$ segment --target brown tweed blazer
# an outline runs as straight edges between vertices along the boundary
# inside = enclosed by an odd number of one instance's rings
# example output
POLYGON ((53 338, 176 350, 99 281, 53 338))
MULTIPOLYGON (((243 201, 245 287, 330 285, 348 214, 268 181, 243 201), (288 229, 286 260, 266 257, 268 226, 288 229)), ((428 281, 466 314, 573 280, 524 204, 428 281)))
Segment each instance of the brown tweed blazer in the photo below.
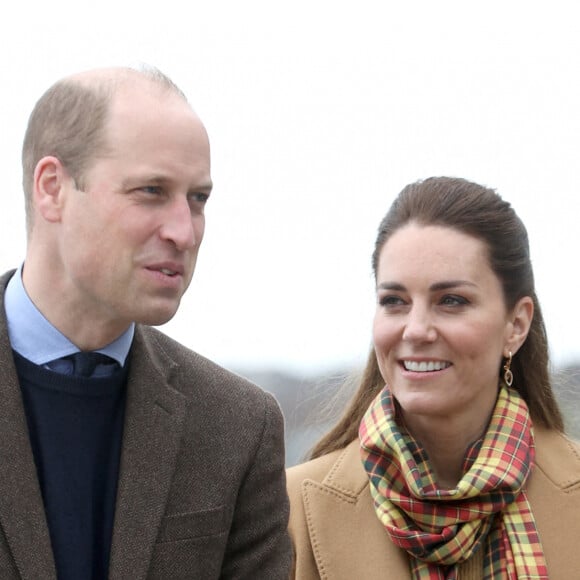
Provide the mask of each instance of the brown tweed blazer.
MULTIPOLYGON (((386 580, 411 580, 407 554, 392 543, 375 513, 367 476, 362 466, 357 440, 345 448, 288 470, 288 484, 291 506, 290 529, 296 552, 294 567, 291 577, 300 580, 362 580, 378 578, 386 580)), ((580 550, 578 546, 580 535, 580 445, 553 431, 536 429, 536 463, 529 480, 527 493, 541 538, 548 567, 550 580, 576 580, 580 578, 580 550)), ((460 567, 459 576, 462 580, 481 580, 483 575, 483 557, 478 553, 460 567)))
MULTIPOLYGON (((291 545, 287 534, 288 502, 285 489, 283 423, 280 409, 271 395, 180 345, 153 328, 138 326, 130 353, 127 402, 109 575, 110 580, 257 579, 287 579, 291 563, 291 545)), ((0 579, 56 580, 51 545, 6 324, 4 307, 0 311, 0 579)), ((0 278, 0 302, 3 306, 3 293, 11 272, 0 278)))

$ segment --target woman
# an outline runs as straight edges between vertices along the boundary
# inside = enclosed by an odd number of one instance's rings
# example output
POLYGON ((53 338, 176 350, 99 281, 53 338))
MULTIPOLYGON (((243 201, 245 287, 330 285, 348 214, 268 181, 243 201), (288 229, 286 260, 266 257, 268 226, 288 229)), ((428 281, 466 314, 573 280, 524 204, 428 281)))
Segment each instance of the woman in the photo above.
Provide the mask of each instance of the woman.
POLYGON ((403 188, 380 225, 373 258, 377 298, 372 350, 358 390, 341 420, 316 446, 308 463, 289 469, 288 482, 291 505, 291 528, 295 549, 295 579, 359 580, 368 578, 428 580, 533 579, 569 580, 580 577, 580 447, 563 436, 563 421, 552 391, 548 370, 548 349, 543 319, 536 296, 525 227, 510 206, 493 191, 459 178, 432 178, 403 188))

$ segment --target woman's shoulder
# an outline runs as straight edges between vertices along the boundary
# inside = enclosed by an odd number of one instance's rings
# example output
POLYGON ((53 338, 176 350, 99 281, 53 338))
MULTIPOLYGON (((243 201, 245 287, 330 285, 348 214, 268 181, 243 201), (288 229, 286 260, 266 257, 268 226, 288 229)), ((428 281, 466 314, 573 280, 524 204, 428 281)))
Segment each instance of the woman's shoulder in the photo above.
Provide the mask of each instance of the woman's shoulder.
POLYGON ((304 483, 314 484, 318 486, 354 497, 360 495, 361 491, 368 487, 368 478, 363 468, 359 448, 359 442, 355 440, 345 447, 288 469, 287 473, 288 489, 291 496, 299 493, 304 483))
POLYGON ((535 428, 535 464, 527 484, 527 495, 541 540, 551 579, 562 579, 577 578, 580 567, 580 552, 577 546, 577 541, 580 536, 580 445, 559 431, 535 428))
POLYGON ((580 443, 555 430, 541 429, 535 429, 536 466, 556 487, 569 489, 576 487, 580 492, 580 443))
POLYGON ((295 485, 299 486, 302 481, 306 479, 322 482, 330 471, 344 450, 340 449, 297 465, 288 468, 287 472, 288 486, 295 485))

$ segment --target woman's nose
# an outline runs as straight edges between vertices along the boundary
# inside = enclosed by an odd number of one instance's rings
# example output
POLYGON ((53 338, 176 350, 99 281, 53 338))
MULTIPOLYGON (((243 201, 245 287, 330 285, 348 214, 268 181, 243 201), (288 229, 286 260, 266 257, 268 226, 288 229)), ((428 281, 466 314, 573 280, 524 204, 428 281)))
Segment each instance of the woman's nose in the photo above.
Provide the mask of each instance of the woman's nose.
POLYGON ((437 334, 433 322, 432 317, 428 309, 422 307, 414 306, 410 311, 408 315, 403 333, 403 340, 414 342, 431 342, 436 339, 437 334))

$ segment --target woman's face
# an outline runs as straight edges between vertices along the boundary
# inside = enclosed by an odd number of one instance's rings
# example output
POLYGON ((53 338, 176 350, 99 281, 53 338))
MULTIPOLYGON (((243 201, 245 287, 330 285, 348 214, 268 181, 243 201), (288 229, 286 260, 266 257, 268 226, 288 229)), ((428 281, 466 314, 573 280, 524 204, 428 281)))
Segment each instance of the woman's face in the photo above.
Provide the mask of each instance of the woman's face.
POLYGON ((515 353, 525 338, 533 312, 532 300, 524 297, 511 312, 507 311, 500 282, 490 266, 486 246, 481 240, 451 228, 440 226, 426 226, 410 223, 395 232, 384 245, 380 253, 377 274, 377 303, 373 332, 375 350, 381 374, 400 405, 406 419, 434 417, 452 419, 463 416, 469 421, 486 422, 497 396, 499 371, 502 359, 510 350, 515 353))

